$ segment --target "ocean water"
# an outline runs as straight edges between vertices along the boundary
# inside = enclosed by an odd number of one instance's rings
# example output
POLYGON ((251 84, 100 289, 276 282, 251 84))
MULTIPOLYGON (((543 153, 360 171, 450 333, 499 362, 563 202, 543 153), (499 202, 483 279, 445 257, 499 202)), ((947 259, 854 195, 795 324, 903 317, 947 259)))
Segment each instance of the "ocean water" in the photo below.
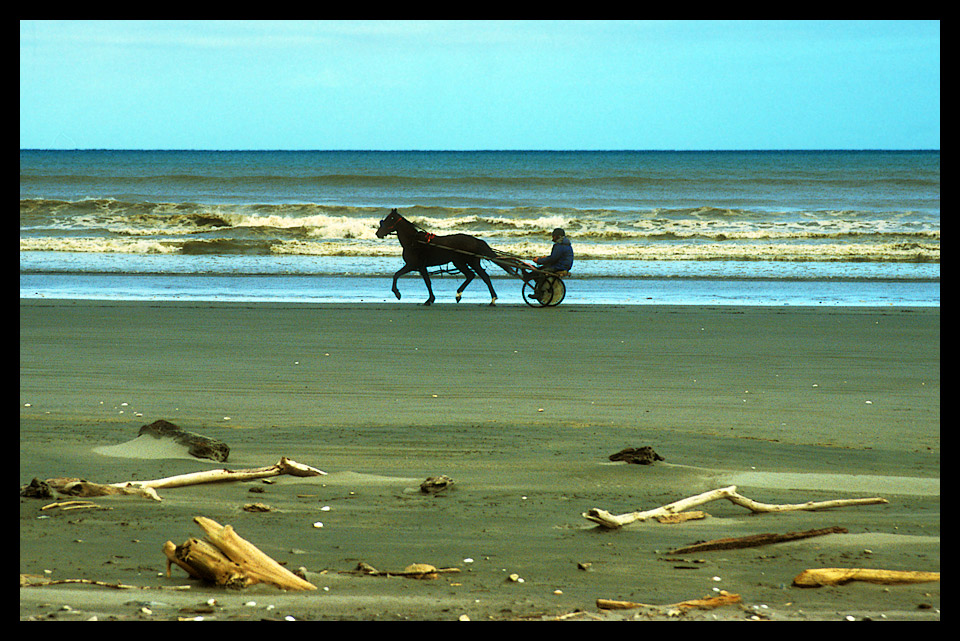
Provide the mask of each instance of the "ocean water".
MULTIPOLYGON (((402 264, 396 238, 376 239, 377 222, 393 207, 422 227, 437 234, 463 232, 484 238, 492 247, 528 260, 549 252, 551 229, 564 227, 577 253, 564 304, 861 305, 940 306, 940 151, 580 152, 107 151, 20 151, 20 298, 330 302, 397 302, 389 291, 392 275, 402 264)), ((488 263, 501 303, 521 303, 521 282, 488 263)), ((427 293, 417 273, 401 279, 402 303, 423 302, 427 293)), ((452 302, 459 276, 434 276, 438 303, 452 302)), ((478 279, 464 294, 464 303, 489 301, 486 289, 478 279)))

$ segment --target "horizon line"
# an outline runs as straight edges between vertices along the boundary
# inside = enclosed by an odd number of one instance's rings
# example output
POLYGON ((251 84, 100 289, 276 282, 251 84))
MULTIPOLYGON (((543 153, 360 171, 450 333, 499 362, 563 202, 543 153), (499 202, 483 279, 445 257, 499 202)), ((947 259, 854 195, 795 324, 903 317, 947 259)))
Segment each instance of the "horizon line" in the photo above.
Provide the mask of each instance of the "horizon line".
POLYGON ((284 152, 296 153, 300 152, 391 153, 494 153, 517 152, 562 153, 611 153, 634 152, 678 153, 691 152, 697 153, 712 152, 868 152, 882 151, 887 152, 941 152, 940 148, 884 148, 880 147, 846 148, 718 148, 688 149, 684 148, 668 149, 611 148, 607 149, 548 149, 522 148, 422 149, 388 149, 332 148, 328 149, 316 148, 181 148, 87 147, 65 148, 22 147, 18 151, 73 151, 190 152, 284 152))

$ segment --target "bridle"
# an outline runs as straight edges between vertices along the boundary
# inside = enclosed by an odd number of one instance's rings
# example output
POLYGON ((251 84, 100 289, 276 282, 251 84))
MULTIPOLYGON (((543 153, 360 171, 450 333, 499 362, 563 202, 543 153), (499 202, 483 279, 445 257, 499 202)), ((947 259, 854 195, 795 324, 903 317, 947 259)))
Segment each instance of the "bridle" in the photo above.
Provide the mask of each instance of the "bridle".
MULTIPOLYGON (((391 226, 385 230, 385 235, 395 232, 398 225, 400 221, 404 220, 403 217, 398 214, 396 214, 395 218, 391 226)), ((383 230, 386 219, 387 218, 380 220, 380 229, 383 230)))
POLYGON ((384 225, 387 218, 380 221, 380 230, 384 232, 384 236, 388 235, 397 231, 397 228, 400 222, 404 222, 414 228, 418 233, 423 235, 425 237, 419 242, 430 243, 436 236, 435 234, 428 232, 411 222, 402 217, 399 213, 395 214, 390 214, 395 217, 390 227, 385 228, 384 225))

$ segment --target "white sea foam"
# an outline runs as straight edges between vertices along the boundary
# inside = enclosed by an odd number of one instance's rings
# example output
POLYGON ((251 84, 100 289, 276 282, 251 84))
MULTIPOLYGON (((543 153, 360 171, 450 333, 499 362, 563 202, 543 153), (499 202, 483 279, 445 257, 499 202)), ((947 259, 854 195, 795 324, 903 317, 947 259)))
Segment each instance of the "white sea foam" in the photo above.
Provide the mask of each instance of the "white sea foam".
POLYGON ((42 237, 38 238, 20 238, 20 252, 66 252, 91 253, 146 254, 176 254, 182 250, 177 243, 152 239, 127 238, 55 237, 42 237))

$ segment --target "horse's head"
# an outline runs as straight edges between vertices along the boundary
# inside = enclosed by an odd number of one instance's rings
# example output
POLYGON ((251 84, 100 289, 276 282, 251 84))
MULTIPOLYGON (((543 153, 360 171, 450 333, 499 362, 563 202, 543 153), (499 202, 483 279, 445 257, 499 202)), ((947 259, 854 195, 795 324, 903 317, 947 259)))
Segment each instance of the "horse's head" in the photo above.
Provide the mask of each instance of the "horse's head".
POLYGON ((390 213, 382 220, 380 221, 380 225, 375 235, 379 238, 383 238, 391 233, 395 232, 398 224, 403 219, 396 209, 392 209, 390 213))

